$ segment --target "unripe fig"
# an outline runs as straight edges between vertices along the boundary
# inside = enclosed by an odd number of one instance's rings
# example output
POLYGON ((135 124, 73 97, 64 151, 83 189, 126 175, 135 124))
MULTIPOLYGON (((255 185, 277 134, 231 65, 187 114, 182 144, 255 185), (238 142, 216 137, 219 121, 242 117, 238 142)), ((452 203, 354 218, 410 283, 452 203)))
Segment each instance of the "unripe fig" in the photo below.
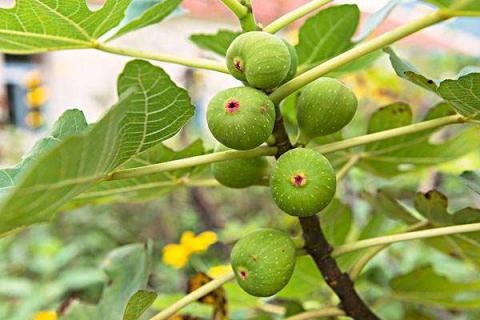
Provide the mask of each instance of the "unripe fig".
POLYGON ((336 187, 336 178, 334 170, 328 160, 321 154, 311 149, 297 148, 284 153, 278 160, 272 171, 271 182, 270 181, 273 199, 280 209, 291 215, 303 217, 313 215, 319 212, 329 204, 335 195, 336 187))
POLYGON ((259 31, 252 31, 238 36, 230 45, 227 52, 227 66, 231 74, 239 80, 248 82, 250 86, 262 89, 272 89, 282 84, 290 69, 291 60, 289 50, 285 43, 277 37, 268 33, 259 31))
POLYGON ((287 82, 294 78, 297 72, 298 64, 298 56, 295 48, 288 42, 284 40, 284 42, 287 47, 289 51, 290 57, 290 68, 288 73, 286 77, 282 82, 283 83, 287 82))
POLYGON ((247 87, 239 87, 237 88, 231 88, 220 92, 210 101, 207 112, 207 120, 209 128, 216 139, 224 145, 230 148, 240 150, 246 150, 254 148, 265 142, 272 133, 275 121, 275 108, 273 104, 266 94, 258 90, 247 87))
POLYGON ((291 277, 293 272, 296 260, 296 249, 294 244, 290 237, 286 233, 272 229, 262 229, 249 234, 237 242, 231 252, 231 262, 238 284, 248 293, 253 296, 264 297, 272 296, 283 288, 287 284, 291 277))
MULTIPOLYGON (((213 176, 214 174, 215 179, 223 185, 232 188, 245 188, 253 185, 259 182, 268 175, 269 167, 269 163, 265 157, 256 157, 258 158, 230 160, 214 163, 211 165, 213 176)), ((215 149, 216 152, 225 151, 230 149, 220 144, 218 144, 215 149)))
POLYGON ((353 92, 341 82, 335 79, 329 78, 320 78, 306 86, 300 96, 297 103, 297 117, 302 139, 300 140, 308 140, 315 137, 327 135, 339 131, 351 121, 357 109, 357 99, 353 92))

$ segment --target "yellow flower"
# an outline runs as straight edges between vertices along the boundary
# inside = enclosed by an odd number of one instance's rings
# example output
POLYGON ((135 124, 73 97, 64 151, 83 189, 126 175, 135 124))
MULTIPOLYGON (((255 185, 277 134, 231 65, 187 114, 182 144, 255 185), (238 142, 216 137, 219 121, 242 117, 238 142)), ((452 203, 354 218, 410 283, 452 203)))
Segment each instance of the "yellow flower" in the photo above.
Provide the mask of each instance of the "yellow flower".
POLYGON ((232 270, 232 269, 231 265, 218 265, 220 266, 215 266, 210 268, 207 273, 211 278, 218 278, 223 276, 231 272, 232 270))
POLYGON ((54 311, 40 311, 35 314, 33 320, 57 320, 57 313, 54 311))
POLYGON ((28 105, 33 108, 37 108, 45 104, 48 99, 48 91, 46 87, 36 87, 26 94, 26 100, 28 105))
POLYGON ((183 233, 180 240, 180 244, 186 246, 191 253, 201 253, 206 251, 210 245, 214 244, 217 240, 217 234, 211 231, 202 232, 196 237, 192 231, 188 231, 183 233))
POLYGON ((210 245, 214 244, 217 240, 217 236, 214 232, 208 231, 202 233, 197 236, 191 231, 185 231, 181 236, 179 244, 172 244, 166 245, 163 249, 163 262, 176 268, 183 268, 188 262, 190 255, 196 253, 202 253, 206 251, 210 245))

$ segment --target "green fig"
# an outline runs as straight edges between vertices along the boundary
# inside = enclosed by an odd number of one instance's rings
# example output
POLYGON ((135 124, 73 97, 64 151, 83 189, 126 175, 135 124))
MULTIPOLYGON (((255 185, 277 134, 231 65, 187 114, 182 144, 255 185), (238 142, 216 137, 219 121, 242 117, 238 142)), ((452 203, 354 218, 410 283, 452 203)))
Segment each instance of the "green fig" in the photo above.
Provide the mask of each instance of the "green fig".
POLYGON ((253 88, 245 87, 239 87, 237 88, 231 88, 220 92, 210 101, 207 112, 207 121, 210 131, 217 140, 224 145, 230 148, 238 150, 247 150, 257 147, 266 141, 272 133, 275 122, 275 108, 268 96, 264 93, 253 88))
POLYGON ((298 56, 295 47, 293 46, 288 42, 284 40, 283 40, 289 51, 290 55, 290 61, 291 61, 289 71, 286 77, 283 81, 282 83, 285 83, 289 81, 294 78, 297 72, 298 64, 298 56))
POLYGON ((291 277, 294 270, 296 259, 296 249, 294 243, 288 234, 274 229, 262 229, 249 234, 237 242, 231 252, 231 262, 235 275, 237 281, 241 288, 251 295, 261 297, 265 297, 272 296, 286 286, 291 277))
MULTIPOLYGON (((268 176, 269 170, 269 163, 265 157, 258 157, 256 158, 231 160, 213 163, 211 166, 214 178, 223 185, 232 188, 245 188, 256 184, 262 181, 266 177, 268 176)), ((216 152, 232 150, 218 143, 215 149, 216 152)))
POLYGON ((300 142, 306 142, 315 137, 328 135, 340 130, 350 122, 355 114, 357 107, 357 99, 353 92, 346 86, 338 80, 330 78, 320 78, 306 86, 302 92, 297 102, 297 117, 300 130, 300 142))
POLYGON ((250 86, 265 90, 272 89, 282 84, 289 73, 290 69, 291 59, 288 47, 281 39, 269 33, 258 31, 252 31, 239 36, 232 42, 227 51, 227 66, 231 74, 239 80, 247 82, 250 86))
POLYGON ((334 197, 336 190, 336 178, 334 170, 328 160, 321 154, 311 149, 297 148, 284 153, 278 160, 275 167, 273 168, 270 182, 273 199, 280 209, 291 215, 303 217, 314 215, 326 207, 334 197))

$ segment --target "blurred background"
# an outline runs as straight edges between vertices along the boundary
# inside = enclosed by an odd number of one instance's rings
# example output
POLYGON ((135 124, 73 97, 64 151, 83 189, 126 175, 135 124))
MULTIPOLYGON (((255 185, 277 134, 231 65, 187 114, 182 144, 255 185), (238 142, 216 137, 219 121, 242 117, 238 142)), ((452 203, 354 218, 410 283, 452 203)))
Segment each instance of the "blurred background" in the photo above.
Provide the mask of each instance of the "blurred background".
MULTIPOLYGON (((155 302, 158 309, 182 295, 188 277, 199 270, 213 275, 226 269, 230 245, 239 235, 260 227, 276 227, 297 232, 296 220, 279 213, 272 203, 267 188, 256 187, 243 191, 222 188, 194 189, 179 189, 148 203, 124 203, 92 206, 57 215, 51 223, 34 226, 13 237, 0 239, 0 319, 13 320, 31 319, 38 310, 54 310, 71 298, 80 298, 93 302, 100 296, 104 276, 98 267, 107 252, 121 245, 151 239, 156 252, 155 271, 149 284, 163 295, 155 302), (197 234, 207 230, 214 231, 219 239, 207 252, 186 257, 187 263, 174 266, 162 259, 162 249, 168 243, 178 243, 182 233, 189 230, 197 234)), ((65 109, 76 108, 82 109, 90 122, 97 121, 116 100, 116 78, 129 59, 91 50, 73 50, 29 56, 0 55, 0 168, 14 165, 65 109)), ((480 199, 452 177, 461 170, 480 165, 479 155, 476 151, 456 162, 443 165, 441 177, 427 170, 389 179, 373 176, 357 169, 351 172, 343 186, 345 196, 341 200, 353 221, 345 233, 354 239, 365 227, 375 223, 377 233, 393 223, 376 216, 371 207, 357 194, 386 186, 393 186, 406 198, 418 190, 428 190, 434 186, 450 195, 453 209, 480 203, 480 199)), ((462 18, 422 31, 394 45, 396 51, 435 80, 453 77, 467 67, 480 65, 480 22, 476 19, 462 18)), ((239 30, 235 18, 217 0, 184 0, 181 8, 165 21, 116 40, 115 45, 178 55, 220 59, 215 54, 202 50, 188 40, 191 33, 214 33, 219 29, 239 30)), ((404 101, 411 105, 417 118, 438 101, 432 94, 397 77, 385 56, 381 56, 374 64, 358 73, 341 77, 343 81, 353 88, 361 103, 354 121, 345 132, 346 136, 364 132, 367 117, 380 107, 398 101, 404 101)), ((182 133, 167 143, 171 146, 180 147, 200 137, 204 139, 206 148, 212 148, 214 142, 207 129, 204 114, 209 100, 217 91, 240 84, 236 80, 224 74, 160 63, 175 82, 189 91, 196 109, 196 116, 182 133)), ((389 248, 389 255, 379 255, 369 269, 384 268, 383 273, 372 273, 377 277, 387 277, 412 270, 418 263, 427 262, 444 274, 457 279, 468 280, 475 268, 420 244, 412 251, 405 243, 389 248)), ((312 307, 325 293, 324 286, 313 290, 321 280, 308 260, 300 263, 303 276, 296 280, 296 289, 287 288, 279 299, 307 299, 312 307)), ((227 295, 233 319, 259 318, 263 314, 271 318, 275 312, 257 300, 246 296, 234 285, 227 285, 227 295)), ((403 1, 381 25, 376 34, 382 33, 433 10, 428 5, 415 1, 403 1)), ((264 25, 308 0, 253 0, 257 20, 264 25)), ((387 299, 377 307, 389 319, 405 319, 410 309, 387 299)), ((478 319, 478 313, 452 313, 439 305, 429 305, 433 319, 478 319)), ((362 22, 388 2, 387 1, 335 1, 335 4, 356 3, 362 11, 362 22)), ((126 19, 132 19, 159 1, 138 0, 129 8, 126 19)), ((282 36, 295 44, 299 23, 283 31, 282 36)), ((189 312, 208 315, 208 307, 193 304, 189 312)), ((15 1, 0 0, 0 7, 11 7, 15 1)), ((101 0, 88 1, 93 8, 103 5, 101 0)), ((378 295, 375 288, 368 288, 366 295, 378 295)))

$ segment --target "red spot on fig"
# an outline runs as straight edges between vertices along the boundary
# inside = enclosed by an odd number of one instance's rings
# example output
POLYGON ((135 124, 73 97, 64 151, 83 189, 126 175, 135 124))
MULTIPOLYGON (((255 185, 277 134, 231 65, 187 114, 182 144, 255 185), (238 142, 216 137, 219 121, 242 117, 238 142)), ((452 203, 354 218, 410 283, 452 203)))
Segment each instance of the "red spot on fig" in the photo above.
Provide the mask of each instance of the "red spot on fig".
POLYGON ((228 100, 225 106, 225 110, 230 113, 232 113, 239 109, 240 108, 240 104, 239 101, 231 99, 229 100, 228 100))
POLYGON ((242 61, 239 59, 234 59, 234 65, 237 70, 242 73, 244 72, 243 66, 242 65, 242 61))
POLYGON ((243 270, 239 272, 240 277, 242 280, 246 280, 248 276, 247 272, 244 270, 243 270))
POLYGON ((302 173, 296 173, 291 179, 291 183, 296 187, 300 187, 306 184, 306 178, 304 174, 302 173))

